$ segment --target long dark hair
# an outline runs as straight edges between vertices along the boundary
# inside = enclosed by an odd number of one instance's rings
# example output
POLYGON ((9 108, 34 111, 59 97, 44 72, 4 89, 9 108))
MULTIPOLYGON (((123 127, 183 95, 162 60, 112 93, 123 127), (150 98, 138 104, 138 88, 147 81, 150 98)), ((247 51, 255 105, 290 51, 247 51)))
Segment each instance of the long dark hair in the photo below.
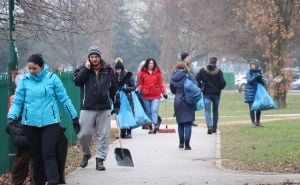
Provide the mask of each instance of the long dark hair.
POLYGON ((154 63, 154 68, 152 69, 158 68, 159 69, 156 62, 154 58, 147 58, 145 63, 142 68, 144 70, 148 70, 149 65, 150 61, 153 61, 154 63))

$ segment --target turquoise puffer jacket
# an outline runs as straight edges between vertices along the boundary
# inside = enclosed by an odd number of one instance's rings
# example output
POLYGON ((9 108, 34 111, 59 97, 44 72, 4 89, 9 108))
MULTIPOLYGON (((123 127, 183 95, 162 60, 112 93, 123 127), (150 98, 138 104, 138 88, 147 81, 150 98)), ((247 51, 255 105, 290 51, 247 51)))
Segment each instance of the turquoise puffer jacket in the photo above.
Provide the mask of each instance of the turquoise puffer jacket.
POLYGON ((77 113, 70 99, 67 94, 65 89, 61 81, 57 75, 49 72, 47 65, 44 65, 44 69, 36 76, 29 74, 31 73, 25 75, 18 85, 15 92, 15 96, 10 109, 7 117, 14 120, 18 119, 20 112, 22 112, 22 124, 32 126, 38 127, 42 127, 53 124, 61 122, 60 117, 59 110, 57 104, 58 101, 65 111, 72 119, 77 117, 77 113))

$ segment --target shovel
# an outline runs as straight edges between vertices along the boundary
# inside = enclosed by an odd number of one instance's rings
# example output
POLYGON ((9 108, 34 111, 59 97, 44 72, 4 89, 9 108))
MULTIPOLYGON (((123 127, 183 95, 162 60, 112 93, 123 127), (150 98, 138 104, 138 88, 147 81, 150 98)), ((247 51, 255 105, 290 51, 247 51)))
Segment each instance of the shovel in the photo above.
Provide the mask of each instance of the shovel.
POLYGON ((115 113, 115 119, 117 123, 118 137, 119 135, 118 139, 120 144, 120 148, 115 148, 114 152, 117 163, 119 166, 134 167, 134 164, 129 150, 125 148, 122 147, 121 137, 119 127, 118 119, 115 113))

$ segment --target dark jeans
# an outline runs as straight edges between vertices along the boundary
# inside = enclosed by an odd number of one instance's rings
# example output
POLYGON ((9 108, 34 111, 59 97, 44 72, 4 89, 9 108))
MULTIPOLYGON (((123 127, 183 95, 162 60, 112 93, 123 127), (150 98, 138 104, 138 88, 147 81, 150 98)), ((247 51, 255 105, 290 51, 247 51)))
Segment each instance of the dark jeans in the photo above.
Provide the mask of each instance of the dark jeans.
POLYGON ((60 127, 58 123, 51 125, 39 128, 40 127, 26 126, 24 128, 24 132, 29 141, 32 154, 33 176, 36 185, 44 185, 47 181, 49 185, 54 185, 58 184, 59 180, 59 175, 56 156, 56 147, 58 136, 60 132, 60 127))
POLYGON ((179 139, 180 143, 184 143, 183 142, 187 145, 189 145, 192 131, 192 122, 187 122, 185 123, 178 123, 178 129, 179 139))
POLYGON ((249 104, 250 116, 252 123, 260 123, 261 111, 251 111, 251 108, 253 103, 247 103, 249 104))
POLYGON ((214 128, 212 129, 217 129, 218 125, 218 120, 219 114, 218 109, 220 100, 220 96, 214 95, 205 95, 204 98, 205 116, 206 121, 207 125, 207 126, 211 126, 214 128), (213 120, 211 117, 211 106, 212 108, 213 116, 213 120))

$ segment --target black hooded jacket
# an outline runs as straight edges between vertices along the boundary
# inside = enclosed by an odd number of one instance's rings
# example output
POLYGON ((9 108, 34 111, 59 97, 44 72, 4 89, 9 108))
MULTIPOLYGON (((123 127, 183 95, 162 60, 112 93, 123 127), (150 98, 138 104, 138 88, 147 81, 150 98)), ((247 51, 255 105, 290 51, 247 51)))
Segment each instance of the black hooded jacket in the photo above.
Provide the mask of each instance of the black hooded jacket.
POLYGON ((100 64, 100 71, 97 77, 96 74, 93 70, 85 68, 84 64, 82 65, 74 71, 73 78, 75 85, 80 87, 80 91, 81 109, 84 110, 110 110, 112 101, 114 104, 114 108, 120 108, 120 103, 116 99, 116 94, 118 90, 118 85, 116 77, 114 72, 112 68, 102 60, 100 64))
POLYGON ((207 66, 202 68, 201 68, 196 77, 196 79, 204 95, 213 95, 220 96, 221 92, 221 90, 225 88, 226 84, 226 82, 223 76, 223 75, 222 71, 218 68, 217 67, 211 68, 207 66))

